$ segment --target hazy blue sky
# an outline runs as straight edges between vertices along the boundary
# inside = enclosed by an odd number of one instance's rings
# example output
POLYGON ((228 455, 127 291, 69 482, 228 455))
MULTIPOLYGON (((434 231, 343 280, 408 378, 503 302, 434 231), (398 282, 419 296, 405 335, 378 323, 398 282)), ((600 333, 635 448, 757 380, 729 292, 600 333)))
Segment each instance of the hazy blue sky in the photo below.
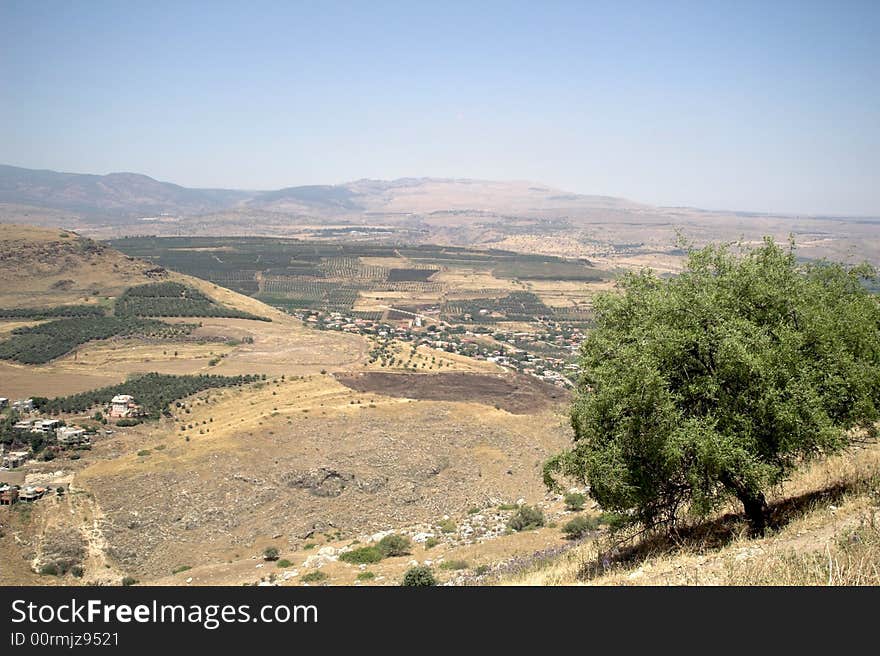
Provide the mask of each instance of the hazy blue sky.
POLYGON ((657 204, 796 212, 880 215, 880 2, 610 2, 604 3, 490 2, 311 3, 52 2, 0 0, 0 163, 81 172, 135 171, 189 186, 264 188, 344 181, 362 177, 443 176, 533 180, 578 192, 614 195, 657 204))

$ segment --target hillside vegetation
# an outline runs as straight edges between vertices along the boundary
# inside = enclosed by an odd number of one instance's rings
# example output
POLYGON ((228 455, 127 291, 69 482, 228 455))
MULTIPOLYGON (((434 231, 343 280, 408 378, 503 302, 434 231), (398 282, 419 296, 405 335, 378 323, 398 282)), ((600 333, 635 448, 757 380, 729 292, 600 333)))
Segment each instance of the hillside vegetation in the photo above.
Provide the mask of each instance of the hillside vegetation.
POLYGON ((119 337, 140 336, 146 338, 172 339, 189 334, 195 326, 191 324, 169 324, 161 321, 127 317, 105 316, 92 316, 85 318, 81 317, 61 319, 34 326, 17 328, 12 331, 10 337, 0 343, 0 359, 12 360, 26 364, 42 364, 64 355, 79 346, 91 341, 119 337))
POLYGON ((117 316, 160 317, 214 317, 237 318, 271 321, 271 319, 220 305, 195 288, 175 282, 168 281, 147 284, 129 288, 115 302, 114 311, 117 316))
POLYGON ((40 401, 39 410, 50 414, 84 412, 96 406, 108 403, 113 396, 121 394, 133 396, 143 408, 145 415, 149 418, 158 419, 161 412, 173 402, 207 389, 235 387, 260 380, 260 376, 221 376, 215 375, 179 376, 151 373, 134 377, 124 383, 73 395, 40 401))

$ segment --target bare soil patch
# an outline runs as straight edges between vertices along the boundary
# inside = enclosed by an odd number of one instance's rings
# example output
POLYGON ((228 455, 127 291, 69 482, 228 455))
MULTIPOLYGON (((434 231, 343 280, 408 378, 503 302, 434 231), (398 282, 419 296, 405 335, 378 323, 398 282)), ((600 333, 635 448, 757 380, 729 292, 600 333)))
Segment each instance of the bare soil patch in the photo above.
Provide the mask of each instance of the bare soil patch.
POLYGON ((473 402, 494 406, 514 414, 532 414, 555 404, 566 402, 569 397, 568 391, 527 376, 504 374, 484 374, 465 372, 447 372, 432 374, 416 374, 377 372, 336 374, 337 380, 345 386, 360 392, 373 392, 389 396, 421 400, 473 402))

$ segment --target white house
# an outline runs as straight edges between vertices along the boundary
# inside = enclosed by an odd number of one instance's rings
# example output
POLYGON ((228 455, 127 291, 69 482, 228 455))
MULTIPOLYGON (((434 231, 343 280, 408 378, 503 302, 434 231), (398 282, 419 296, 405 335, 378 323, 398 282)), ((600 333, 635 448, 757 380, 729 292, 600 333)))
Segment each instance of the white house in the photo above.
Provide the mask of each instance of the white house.
POLYGON ((12 407, 14 411, 21 413, 28 413, 33 412, 34 408, 34 404, 32 399, 26 399, 14 401, 12 407))
POLYGON ((141 406, 136 403, 131 395, 116 395, 111 399, 110 417, 115 418, 127 418, 139 416, 141 413, 141 406))
POLYGON ((64 446, 73 446, 82 444, 88 441, 85 430, 78 427, 65 426, 57 429, 56 432, 56 438, 59 445, 64 446))

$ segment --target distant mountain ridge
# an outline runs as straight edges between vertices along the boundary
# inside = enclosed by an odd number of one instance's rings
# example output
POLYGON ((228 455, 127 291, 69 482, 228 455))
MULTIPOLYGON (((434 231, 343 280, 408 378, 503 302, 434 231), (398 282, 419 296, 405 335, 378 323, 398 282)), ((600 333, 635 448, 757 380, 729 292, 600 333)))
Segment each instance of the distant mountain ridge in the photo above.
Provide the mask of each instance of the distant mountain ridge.
POLYGON ((51 208, 96 215, 129 216, 168 212, 206 212, 224 208, 248 197, 248 192, 229 190, 191 189, 170 183, 158 181, 146 175, 124 172, 101 175, 58 172, 49 170, 36 170, 0 165, 0 203, 6 203, 51 208))
POLYGON ((526 182, 500 182, 454 178, 402 178, 390 181, 362 179, 339 185, 305 185, 265 191, 187 188, 173 183, 160 181, 142 174, 125 172, 100 175, 38 170, 0 164, 0 203, 57 209, 100 218, 132 218, 162 214, 193 215, 248 209, 297 214, 315 213, 322 216, 370 211, 414 212, 450 209, 487 209, 510 208, 522 210, 537 210, 558 205, 593 208, 638 206, 623 199, 575 194, 526 182))

